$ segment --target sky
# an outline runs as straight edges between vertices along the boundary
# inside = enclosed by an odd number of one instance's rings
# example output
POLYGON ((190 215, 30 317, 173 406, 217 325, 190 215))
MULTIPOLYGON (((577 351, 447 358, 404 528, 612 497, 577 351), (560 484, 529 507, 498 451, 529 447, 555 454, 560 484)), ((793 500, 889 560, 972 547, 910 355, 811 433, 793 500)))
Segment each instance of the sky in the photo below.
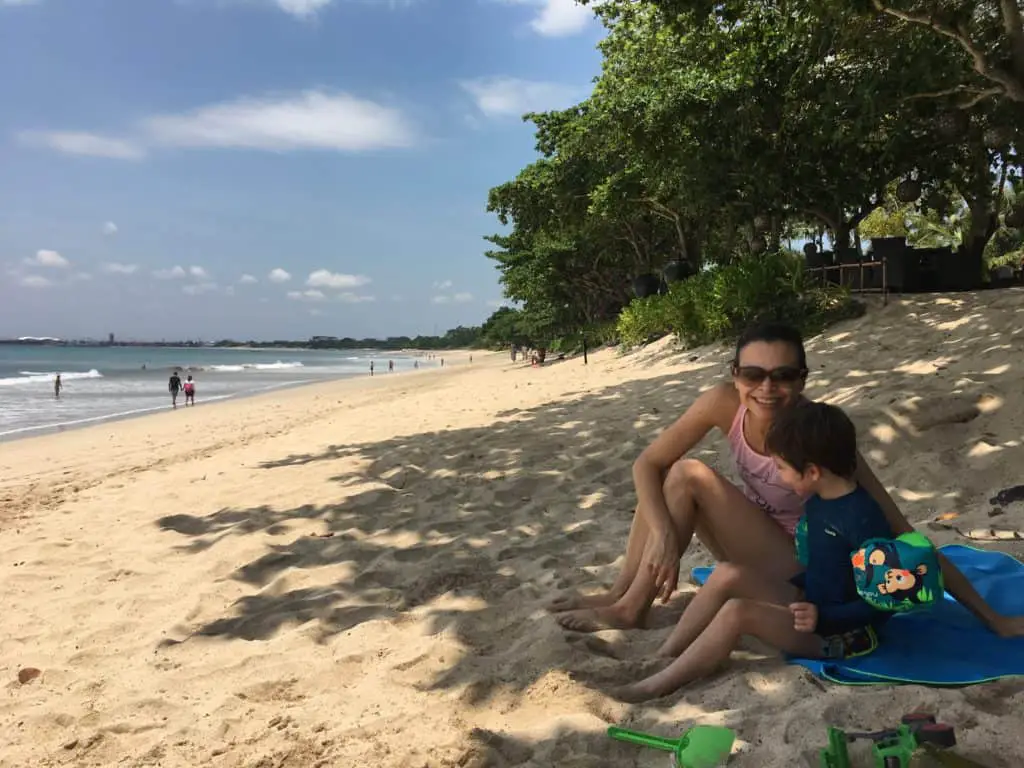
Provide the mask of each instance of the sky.
POLYGON ((585 98, 601 65, 596 45, 603 31, 590 10, 569 0, 0 0, 0 202, 0 337, 39 336, 141 339, 300 339, 315 335, 371 337, 441 333, 455 325, 479 325, 503 300, 498 274, 483 237, 502 229, 486 208, 487 193, 536 158, 532 126, 520 120, 524 112, 564 108, 585 98))

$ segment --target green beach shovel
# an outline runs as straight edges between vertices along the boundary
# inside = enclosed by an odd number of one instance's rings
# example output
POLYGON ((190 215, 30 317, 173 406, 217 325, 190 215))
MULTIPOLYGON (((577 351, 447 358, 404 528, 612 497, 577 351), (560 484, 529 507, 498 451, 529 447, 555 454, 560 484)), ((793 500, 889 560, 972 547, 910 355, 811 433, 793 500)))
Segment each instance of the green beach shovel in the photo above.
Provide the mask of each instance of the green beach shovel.
POLYGON ((735 733, 732 729, 716 726, 696 726, 685 732, 677 739, 670 739, 612 726, 608 728, 608 736, 613 739, 672 753, 672 764, 678 768, 711 768, 722 765, 729 758, 735 739, 735 733))

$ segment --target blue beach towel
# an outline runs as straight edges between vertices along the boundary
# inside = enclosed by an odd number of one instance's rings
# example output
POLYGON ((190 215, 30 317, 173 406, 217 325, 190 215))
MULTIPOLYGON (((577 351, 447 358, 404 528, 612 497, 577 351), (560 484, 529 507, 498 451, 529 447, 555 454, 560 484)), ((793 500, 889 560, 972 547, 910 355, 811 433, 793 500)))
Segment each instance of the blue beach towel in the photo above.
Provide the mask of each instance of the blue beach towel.
MULTIPOLYGON (((869 655, 838 662, 789 658, 790 662, 803 666, 823 679, 846 685, 897 684, 909 683, 937 686, 956 686, 980 683, 1024 674, 1024 638, 1002 639, 987 629, 946 592, 945 598, 930 609, 893 616, 881 631, 879 648, 869 655)), ((981 595, 995 610, 1007 615, 1024 615, 1024 564, 1005 553, 949 544, 939 551, 959 568, 981 595)), ((695 568, 692 577, 702 585, 711 573, 712 568, 695 568)))

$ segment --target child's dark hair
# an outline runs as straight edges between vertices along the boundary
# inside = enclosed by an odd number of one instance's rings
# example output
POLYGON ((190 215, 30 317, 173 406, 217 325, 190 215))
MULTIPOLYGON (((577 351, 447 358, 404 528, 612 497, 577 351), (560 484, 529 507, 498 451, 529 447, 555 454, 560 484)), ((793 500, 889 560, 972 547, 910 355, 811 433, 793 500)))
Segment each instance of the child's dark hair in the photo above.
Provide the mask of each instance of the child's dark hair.
POLYGON ((733 364, 738 366, 741 350, 753 342, 765 342, 772 343, 779 342, 789 344, 797 354, 798 368, 807 370, 807 362, 802 335, 798 329, 788 324, 776 321, 763 321, 748 327, 737 340, 736 349, 733 364))
POLYGON ((805 472, 809 464, 814 464, 842 478, 852 478, 857 468, 857 430, 849 418, 840 408, 827 404, 802 399, 778 413, 766 437, 766 448, 768 452, 779 457, 800 473, 805 472))

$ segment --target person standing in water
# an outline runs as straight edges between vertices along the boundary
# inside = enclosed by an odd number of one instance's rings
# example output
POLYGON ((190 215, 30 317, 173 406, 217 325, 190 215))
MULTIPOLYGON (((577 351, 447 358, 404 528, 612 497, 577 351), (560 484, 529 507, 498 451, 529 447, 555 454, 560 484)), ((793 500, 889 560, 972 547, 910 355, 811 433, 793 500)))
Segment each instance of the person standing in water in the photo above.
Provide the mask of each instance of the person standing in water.
POLYGON ((54 384, 54 390, 55 398, 58 399, 60 398, 60 394, 63 387, 62 384, 61 374, 57 373, 55 377, 54 384))
POLYGON ((195 404, 195 384, 192 375, 188 375, 186 381, 184 382, 183 389, 185 397, 185 406, 188 407, 190 403, 193 407, 195 404))
POLYGON ((182 383, 177 371, 174 371, 169 380, 168 387, 172 400, 172 407, 176 409, 176 403, 178 395, 182 387, 182 383))

